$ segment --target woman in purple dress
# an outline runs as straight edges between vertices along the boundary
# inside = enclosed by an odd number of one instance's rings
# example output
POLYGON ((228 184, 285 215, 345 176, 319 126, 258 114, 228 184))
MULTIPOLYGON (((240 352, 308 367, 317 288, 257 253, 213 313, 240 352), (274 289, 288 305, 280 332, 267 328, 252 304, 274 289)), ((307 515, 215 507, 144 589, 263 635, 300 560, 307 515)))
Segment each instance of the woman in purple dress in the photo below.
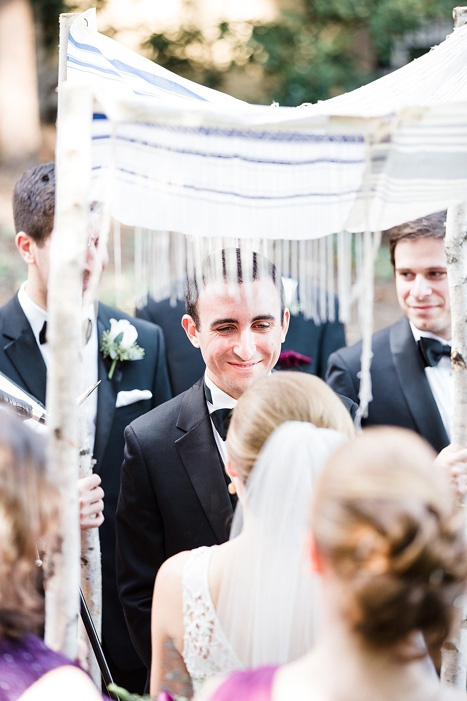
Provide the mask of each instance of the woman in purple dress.
POLYGON ((45 538, 52 539, 56 536, 60 504, 59 492, 47 473, 45 454, 42 437, 33 432, 5 409, 0 409, 0 701, 36 701, 65 698, 69 701, 102 701, 102 697, 86 673, 64 656, 49 649, 36 634, 42 624, 44 604, 39 583, 38 548, 45 538))
POLYGON ((211 681, 196 698, 214 701, 286 701, 304 699, 315 701, 453 701, 467 698, 465 693, 443 685, 427 664, 427 654, 421 633, 430 649, 438 650, 449 632, 454 618, 455 604, 461 600, 467 574, 467 556, 463 517, 456 505, 454 496, 444 474, 433 466, 434 452, 421 438, 403 429, 373 427, 346 444, 329 458, 316 488, 312 512, 312 533, 309 546, 309 560, 322 578, 325 625, 317 643, 307 655, 287 665, 233 673, 219 682, 211 681))

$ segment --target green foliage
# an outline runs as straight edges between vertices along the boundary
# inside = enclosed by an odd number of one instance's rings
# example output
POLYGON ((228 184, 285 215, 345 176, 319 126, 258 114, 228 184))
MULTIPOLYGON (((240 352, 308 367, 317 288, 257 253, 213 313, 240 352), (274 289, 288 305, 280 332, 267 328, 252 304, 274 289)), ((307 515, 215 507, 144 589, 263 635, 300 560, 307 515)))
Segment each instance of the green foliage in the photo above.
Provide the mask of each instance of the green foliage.
POLYGON ((58 43, 59 28, 58 23, 59 13, 72 11, 66 0, 31 0, 36 24, 40 30, 40 37, 44 48, 48 51, 56 50, 58 43))
POLYGON ((249 59, 250 53, 245 42, 246 38, 251 35, 251 27, 246 23, 235 23, 221 22, 210 35, 206 35, 201 28, 190 22, 165 33, 153 34, 142 46, 158 64, 177 74, 212 88, 218 88, 222 82, 224 70, 231 70, 234 66, 243 64, 249 59), (228 56, 227 60, 222 60, 222 54, 228 56))
MULTIPOLYGON (((242 98, 242 84, 253 79, 259 86, 258 101, 270 102, 274 100, 284 105, 295 105, 305 102, 314 102, 355 88, 377 77, 388 63, 395 40, 431 20, 441 18, 450 22, 453 0, 304 0, 301 11, 283 13, 277 21, 268 23, 252 22, 220 23, 216 28, 203 31, 192 19, 176 29, 152 35, 144 45, 154 60, 175 73, 215 88, 223 87, 231 73, 241 77, 232 93, 242 98)), ((186 15, 190 18, 189 5, 186 15)))

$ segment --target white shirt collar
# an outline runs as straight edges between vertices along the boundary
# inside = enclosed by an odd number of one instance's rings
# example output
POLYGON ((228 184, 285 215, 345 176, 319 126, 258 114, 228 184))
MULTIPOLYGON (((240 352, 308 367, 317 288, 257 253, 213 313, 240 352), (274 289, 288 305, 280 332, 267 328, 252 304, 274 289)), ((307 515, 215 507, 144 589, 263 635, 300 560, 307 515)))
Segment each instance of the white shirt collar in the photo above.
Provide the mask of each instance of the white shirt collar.
MULTIPOLYGON (((27 280, 25 281, 18 290, 18 301, 30 325, 39 346, 39 335, 45 321, 48 321, 48 312, 36 304, 28 295, 26 291, 27 280)), ((94 330, 96 324, 96 306, 92 303, 82 308, 82 319, 91 319, 94 330)))
POLYGON ((234 408, 238 401, 216 386, 208 376, 205 371, 204 380, 211 393, 212 402, 207 401, 209 413, 220 408, 234 408))
POLYGON ((36 303, 31 300, 26 291, 27 280, 25 281, 18 290, 18 301, 30 325, 39 346, 39 334, 43 327, 44 321, 47 321, 48 317, 47 311, 38 306, 36 303))
POLYGON ((450 345, 452 340, 447 340, 436 335, 431 332, 427 331, 422 331, 415 327, 413 323, 409 322, 416 343, 421 337, 432 338, 439 341, 444 345, 450 345))

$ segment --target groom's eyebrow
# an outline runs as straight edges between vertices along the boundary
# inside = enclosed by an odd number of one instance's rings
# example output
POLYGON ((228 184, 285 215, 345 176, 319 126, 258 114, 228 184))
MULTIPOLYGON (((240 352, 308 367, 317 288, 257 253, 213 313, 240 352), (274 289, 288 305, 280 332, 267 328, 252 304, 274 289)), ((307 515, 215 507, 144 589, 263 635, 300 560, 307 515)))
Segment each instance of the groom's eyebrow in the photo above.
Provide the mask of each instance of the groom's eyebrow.
POLYGON ((237 319, 231 318, 220 318, 222 319, 218 319, 214 320, 211 324, 211 327, 217 326, 217 325, 237 323, 237 319))

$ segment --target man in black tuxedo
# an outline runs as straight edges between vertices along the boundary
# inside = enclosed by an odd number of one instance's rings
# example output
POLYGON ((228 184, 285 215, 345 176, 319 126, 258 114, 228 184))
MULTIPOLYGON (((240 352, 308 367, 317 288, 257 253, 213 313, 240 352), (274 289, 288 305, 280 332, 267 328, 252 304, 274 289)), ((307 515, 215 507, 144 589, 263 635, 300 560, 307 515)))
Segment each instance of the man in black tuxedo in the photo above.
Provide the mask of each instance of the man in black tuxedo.
MULTIPOLYGON (((158 324, 162 329, 166 343, 168 367, 172 390, 174 396, 191 387, 204 373, 205 367, 200 350, 190 344, 181 325, 181 320, 185 311, 185 304, 179 300, 172 304, 169 298, 158 301, 149 296, 138 305, 135 312, 136 316, 158 324)), ((345 326, 337 320, 338 310, 336 301, 336 321, 327 321, 317 324, 311 319, 306 319, 300 311, 291 313, 288 331, 276 369, 293 369, 317 375, 324 380, 328 357, 331 353, 345 345, 345 326)))
MULTIPOLYGON (((115 566, 115 515, 120 483, 120 470, 123 459, 124 429, 135 418, 171 397, 162 331, 156 326, 133 318, 100 302, 86 310, 87 343, 83 347, 84 384, 88 386, 97 379, 101 380, 97 390, 88 399, 85 404, 95 465, 94 474, 87 479, 96 490, 101 481, 105 494, 105 519, 99 531, 102 555, 103 606, 102 631, 103 645, 116 682, 134 691, 143 692, 146 673, 131 643, 116 589, 115 566), (99 349, 99 340, 105 330, 110 329, 110 319, 126 319, 134 325, 138 333, 137 343, 146 350, 142 360, 118 362, 112 380, 108 379, 110 359, 104 359, 99 349)), ((50 238, 53 225, 55 193, 55 164, 49 163, 30 169, 21 176, 15 187, 13 201, 17 247, 28 268, 28 278, 18 291, 0 310, 0 371, 44 404, 46 399, 46 376, 50 350, 46 341, 47 295, 50 238)), ((83 278, 83 291, 87 286, 93 265, 105 267, 106 260, 97 261, 97 237, 90 236, 83 278)), ((92 488, 85 495, 92 503, 92 488)))
MULTIPOLYGON (((371 367, 372 392, 373 398, 369 405, 368 416, 361 421, 363 425, 387 424, 409 428, 426 438, 438 452, 449 444, 452 400, 452 381, 450 364, 451 314, 444 245, 445 227, 445 212, 440 212, 394 228, 390 232, 389 244, 398 300, 404 315, 397 323, 374 334, 372 340, 373 357, 371 367)), ((333 389, 358 402, 361 342, 332 354, 329 359, 326 380, 333 389)))
POLYGON ((288 328, 289 312, 284 306, 282 284, 276 285, 276 269, 259 254, 253 254, 249 271, 242 270, 239 250, 222 251, 222 268, 220 253, 208 259, 203 268, 201 289, 191 280, 188 285, 183 327, 191 343, 201 351, 206 367, 205 375, 188 390, 133 422, 125 431, 125 454, 117 516, 117 568, 118 586, 128 626, 137 651, 149 669, 151 660, 150 614, 155 576, 164 560, 180 551, 223 542, 228 538, 234 498, 229 492, 224 466, 226 452, 223 419, 224 409, 232 409, 241 395, 255 380, 268 374, 276 363, 288 328), (237 283, 229 286, 224 277, 226 269, 236 271, 237 283), (242 284, 244 279, 254 279, 250 285, 242 284))

